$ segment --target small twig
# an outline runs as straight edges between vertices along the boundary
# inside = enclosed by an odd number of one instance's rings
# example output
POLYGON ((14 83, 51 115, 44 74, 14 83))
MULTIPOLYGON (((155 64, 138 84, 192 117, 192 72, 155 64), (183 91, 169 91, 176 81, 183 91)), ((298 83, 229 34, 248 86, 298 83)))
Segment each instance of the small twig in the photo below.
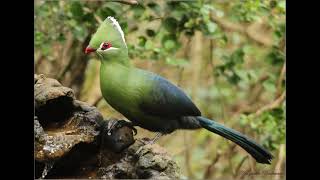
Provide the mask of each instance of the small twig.
POLYGON ((249 93, 246 101, 237 105, 236 104, 236 108, 232 116, 232 119, 240 114, 247 112, 254 112, 257 110, 252 105, 259 100, 259 99, 264 91, 263 90, 263 85, 262 87, 263 82, 269 79, 269 76, 267 75, 262 75, 257 81, 257 82, 251 85, 250 84, 249 91, 247 91, 251 93, 249 93))
POLYGON ((254 114, 254 116, 258 116, 262 114, 263 112, 273 109, 277 107, 284 101, 286 92, 284 91, 282 94, 282 95, 272 102, 264 106, 257 110, 254 114))
POLYGON ((69 62, 68 63, 58 76, 57 79, 58 81, 62 81, 64 76, 65 76, 65 75, 71 68, 75 60, 75 58, 70 58, 69 62))
POLYGON ((251 168, 252 167, 248 167, 245 171, 244 170, 242 174, 241 172, 239 179, 243 179, 246 175, 247 177, 247 173, 245 172, 250 172, 251 168))
POLYGON ((281 176, 282 172, 281 174, 281 168, 283 163, 285 159, 285 145, 283 144, 281 144, 279 150, 280 148, 279 152, 278 161, 275 167, 275 171, 273 172, 278 173, 280 174, 278 175, 275 176, 275 180, 279 180, 281 176))
MULTIPOLYGON (((229 150, 224 152, 225 153, 220 153, 218 152, 216 156, 212 161, 211 163, 206 169, 205 173, 203 177, 205 177, 202 179, 209 179, 212 175, 213 169, 214 171, 214 166, 218 161, 221 157, 227 156, 231 156, 229 155, 232 154, 235 149, 235 147, 238 145, 234 144, 231 144, 231 146, 229 146, 229 150)), ((230 157, 229 160, 231 159, 230 157)))
POLYGON ((214 69, 213 58, 213 53, 214 43, 213 39, 210 39, 209 55, 209 62, 213 72, 214 69))
POLYGON ((185 136, 187 136, 185 132, 184 133, 184 138, 185 154, 185 158, 186 166, 189 178, 193 179, 192 178, 194 177, 193 174, 190 163, 190 143, 188 143, 187 137, 185 136))
POLYGON ((233 169, 233 164, 231 160, 232 154, 234 153, 237 146, 235 143, 232 143, 229 149, 229 151, 227 151, 227 155, 229 155, 226 157, 230 157, 228 159, 230 166, 231 169, 233 169))
POLYGON ((235 170, 234 177, 238 175, 240 169, 245 161, 246 160, 248 159, 248 156, 245 156, 240 162, 236 168, 235 170))
MULTIPOLYGON (((40 66, 43 61, 44 57, 43 55, 40 55, 37 61, 36 62, 35 67, 36 69, 40 66)), ((36 70, 36 72, 37 72, 37 71, 36 70)))
POLYGON ((94 17, 99 24, 101 24, 103 21, 100 17, 95 14, 94 13, 94 17))
POLYGON ((109 2, 116 2, 129 5, 136 5, 140 3, 136 0, 109 0, 109 2))
POLYGON ((57 79, 58 81, 62 81, 62 79, 68 70, 70 69, 73 62, 73 61, 70 56, 70 50, 74 42, 74 38, 72 34, 72 33, 69 32, 67 35, 67 39, 65 45, 64 43, 63 51, 60 58, 62 59, 62 63, 66 63, 67 60, 68 62, 68 63, 63 65, 64 68, 61 70, 59 74, 57 79))
POLYGON ((250 87, 249 93, 250 92, 252 92, 250 97, 249 98, 248 105, 251 105, 256 102, 259 98, 263 91, 263 85, 262 87, 263 82, 264 82, 269 79, 269 75, 262 75, 254 85, 250 87))
MULTIPOLYGON (((187 42, 185 47, 184 56, 186 59, 189 59, 189 54, 191 39, 192 38, 188 37, 187 42)), ((184 67, 180 67, 179 69, 178 80, 177 84, 180 85, 182 81, 182 77, 184 76, 182 76, 184 71, 184 67)))
POLYGON ((257 35, 255 30, 254 29, 255 25, 256 27, 256 23, 254 23, 246 27, 241 24, 237 24, 221 18, 216 16, 212 13, 211 14, 211 19, 216 23, 223 29, 227 31, 235 31, 244 34, 249 38, 254 41, 260 44, 268 47, 272 46, 272 40, 269 39, 261 36, 262 35, 257 35))
POLYGON ((182 76, 183 78, 182 74, 183 76, 184 67, 180 67, 179 69, 178 80, 177 85, 180 86, 182 81, 182 76))
POLYGON ((284 62, 283 66, 280 73, 277 83, 277 94, 276 92, 277 97, 280 95, 282 87, 282 81, 284 80, 286 69, 286 63, 284 62))
POLYGON ((217 16, 215 16, 212 12, 210 18, 222 28, 228 31, 236 31, 241 33, 245 33, 246 32, 245 27, 239 24, 236 24, 228 21, 217 16))
POLYGON ((156 17, 149 20, 149 21, 162 20, 165 18, 163 17, 156 17))
POLYGON ((257 164, 256 160, 253 159, 252 156, 250 156, 249 161, 251 172, 258 172, 256 171, 257 167, 256 164, 257 164))
POLYGON ((214 167, 215 164, 217 163, 221 156, 221 153, 217 153, 216 157, 214 158, 210 164, 206 169, 204 176, 203 180, 204 179, 209 179, 213 171, 214 167))

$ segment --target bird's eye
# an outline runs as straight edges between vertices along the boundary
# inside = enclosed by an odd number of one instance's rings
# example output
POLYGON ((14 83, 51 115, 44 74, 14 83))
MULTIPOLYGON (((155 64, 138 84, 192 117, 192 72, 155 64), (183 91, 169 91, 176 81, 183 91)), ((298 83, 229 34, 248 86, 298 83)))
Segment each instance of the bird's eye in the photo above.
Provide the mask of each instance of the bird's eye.
POLYGON ((101 50, 105 50, 111 47, 112 46, 111 43, 103 43, 101 47, 101 50))

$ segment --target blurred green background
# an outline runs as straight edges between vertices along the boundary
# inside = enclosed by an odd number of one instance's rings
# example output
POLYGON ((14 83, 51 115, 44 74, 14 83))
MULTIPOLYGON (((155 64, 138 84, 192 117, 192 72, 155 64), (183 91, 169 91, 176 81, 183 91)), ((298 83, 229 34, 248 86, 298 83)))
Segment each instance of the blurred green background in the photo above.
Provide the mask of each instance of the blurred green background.
MULTIPOLYGON (((244 150, 230 142, 205 130, 187 131, 177 131, 160 139, 158 143, 166 148, 180 166, 184 178, 209 179, 226 178, 230 179, 253 178, 281 179, 285 176, 271 175, 267 173, 285 173, 285 29, 285 0, 221 0, 155 1, 149 0, 143 1, 139 0, 139 5, 130 4, 133 0, 124 0, 128 2, 92 1, 88 0, 76 1, 51 1, 35 0, 35 73, 58 79, 64 85, 74 89, 78 99, 98 107, 105 117, 123 118, 121 114, 112 109, 101 97, 99 81, 99 71, 100 63, 97 56, 93 55, 87 56, 83 52, 92 34, 103 20, 108 16, 114 16, 119 22, 124 31, 129 50, 129 54, 132 61, 138 67, 158 73, 183 88, 201 110, 203 115, 225 124, 253 138, 271 151, 275 158, 270 166, 257 164, 244 150), (262 172, 257 176, 249 176, 242 172, 262 172)), ((155 135, 138 127, 138 137, 148 137, 155 135)))

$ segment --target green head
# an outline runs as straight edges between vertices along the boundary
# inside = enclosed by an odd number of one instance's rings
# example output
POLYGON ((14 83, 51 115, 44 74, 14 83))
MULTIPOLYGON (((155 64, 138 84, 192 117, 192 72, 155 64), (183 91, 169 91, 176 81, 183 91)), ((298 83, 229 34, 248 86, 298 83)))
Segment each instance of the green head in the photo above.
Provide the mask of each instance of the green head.
POLYGON ((104 59, 118 59, 123 57, 127 57, 128 53, 127 46, 125 41, 124 34, 117 20, 112 17, 109 16, 103 21, 99 27, 96 32, 92 37, 89 44, 85 50, 86 55, 87 54, 92 52, 96 52, 104 59))

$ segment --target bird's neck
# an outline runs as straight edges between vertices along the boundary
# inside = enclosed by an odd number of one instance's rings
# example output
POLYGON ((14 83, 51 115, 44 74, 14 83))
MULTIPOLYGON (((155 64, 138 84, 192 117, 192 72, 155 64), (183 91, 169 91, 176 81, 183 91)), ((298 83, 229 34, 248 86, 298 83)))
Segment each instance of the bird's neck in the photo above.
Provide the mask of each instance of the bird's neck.
POLYGON ((129 58, 127 54, 124 54, 119 56, 113 57, 104 57, 101 59, 102 65, 103 66, 104 66, 121 65, 126 67, 130 67, 132 66, 129 60, 129 58))

